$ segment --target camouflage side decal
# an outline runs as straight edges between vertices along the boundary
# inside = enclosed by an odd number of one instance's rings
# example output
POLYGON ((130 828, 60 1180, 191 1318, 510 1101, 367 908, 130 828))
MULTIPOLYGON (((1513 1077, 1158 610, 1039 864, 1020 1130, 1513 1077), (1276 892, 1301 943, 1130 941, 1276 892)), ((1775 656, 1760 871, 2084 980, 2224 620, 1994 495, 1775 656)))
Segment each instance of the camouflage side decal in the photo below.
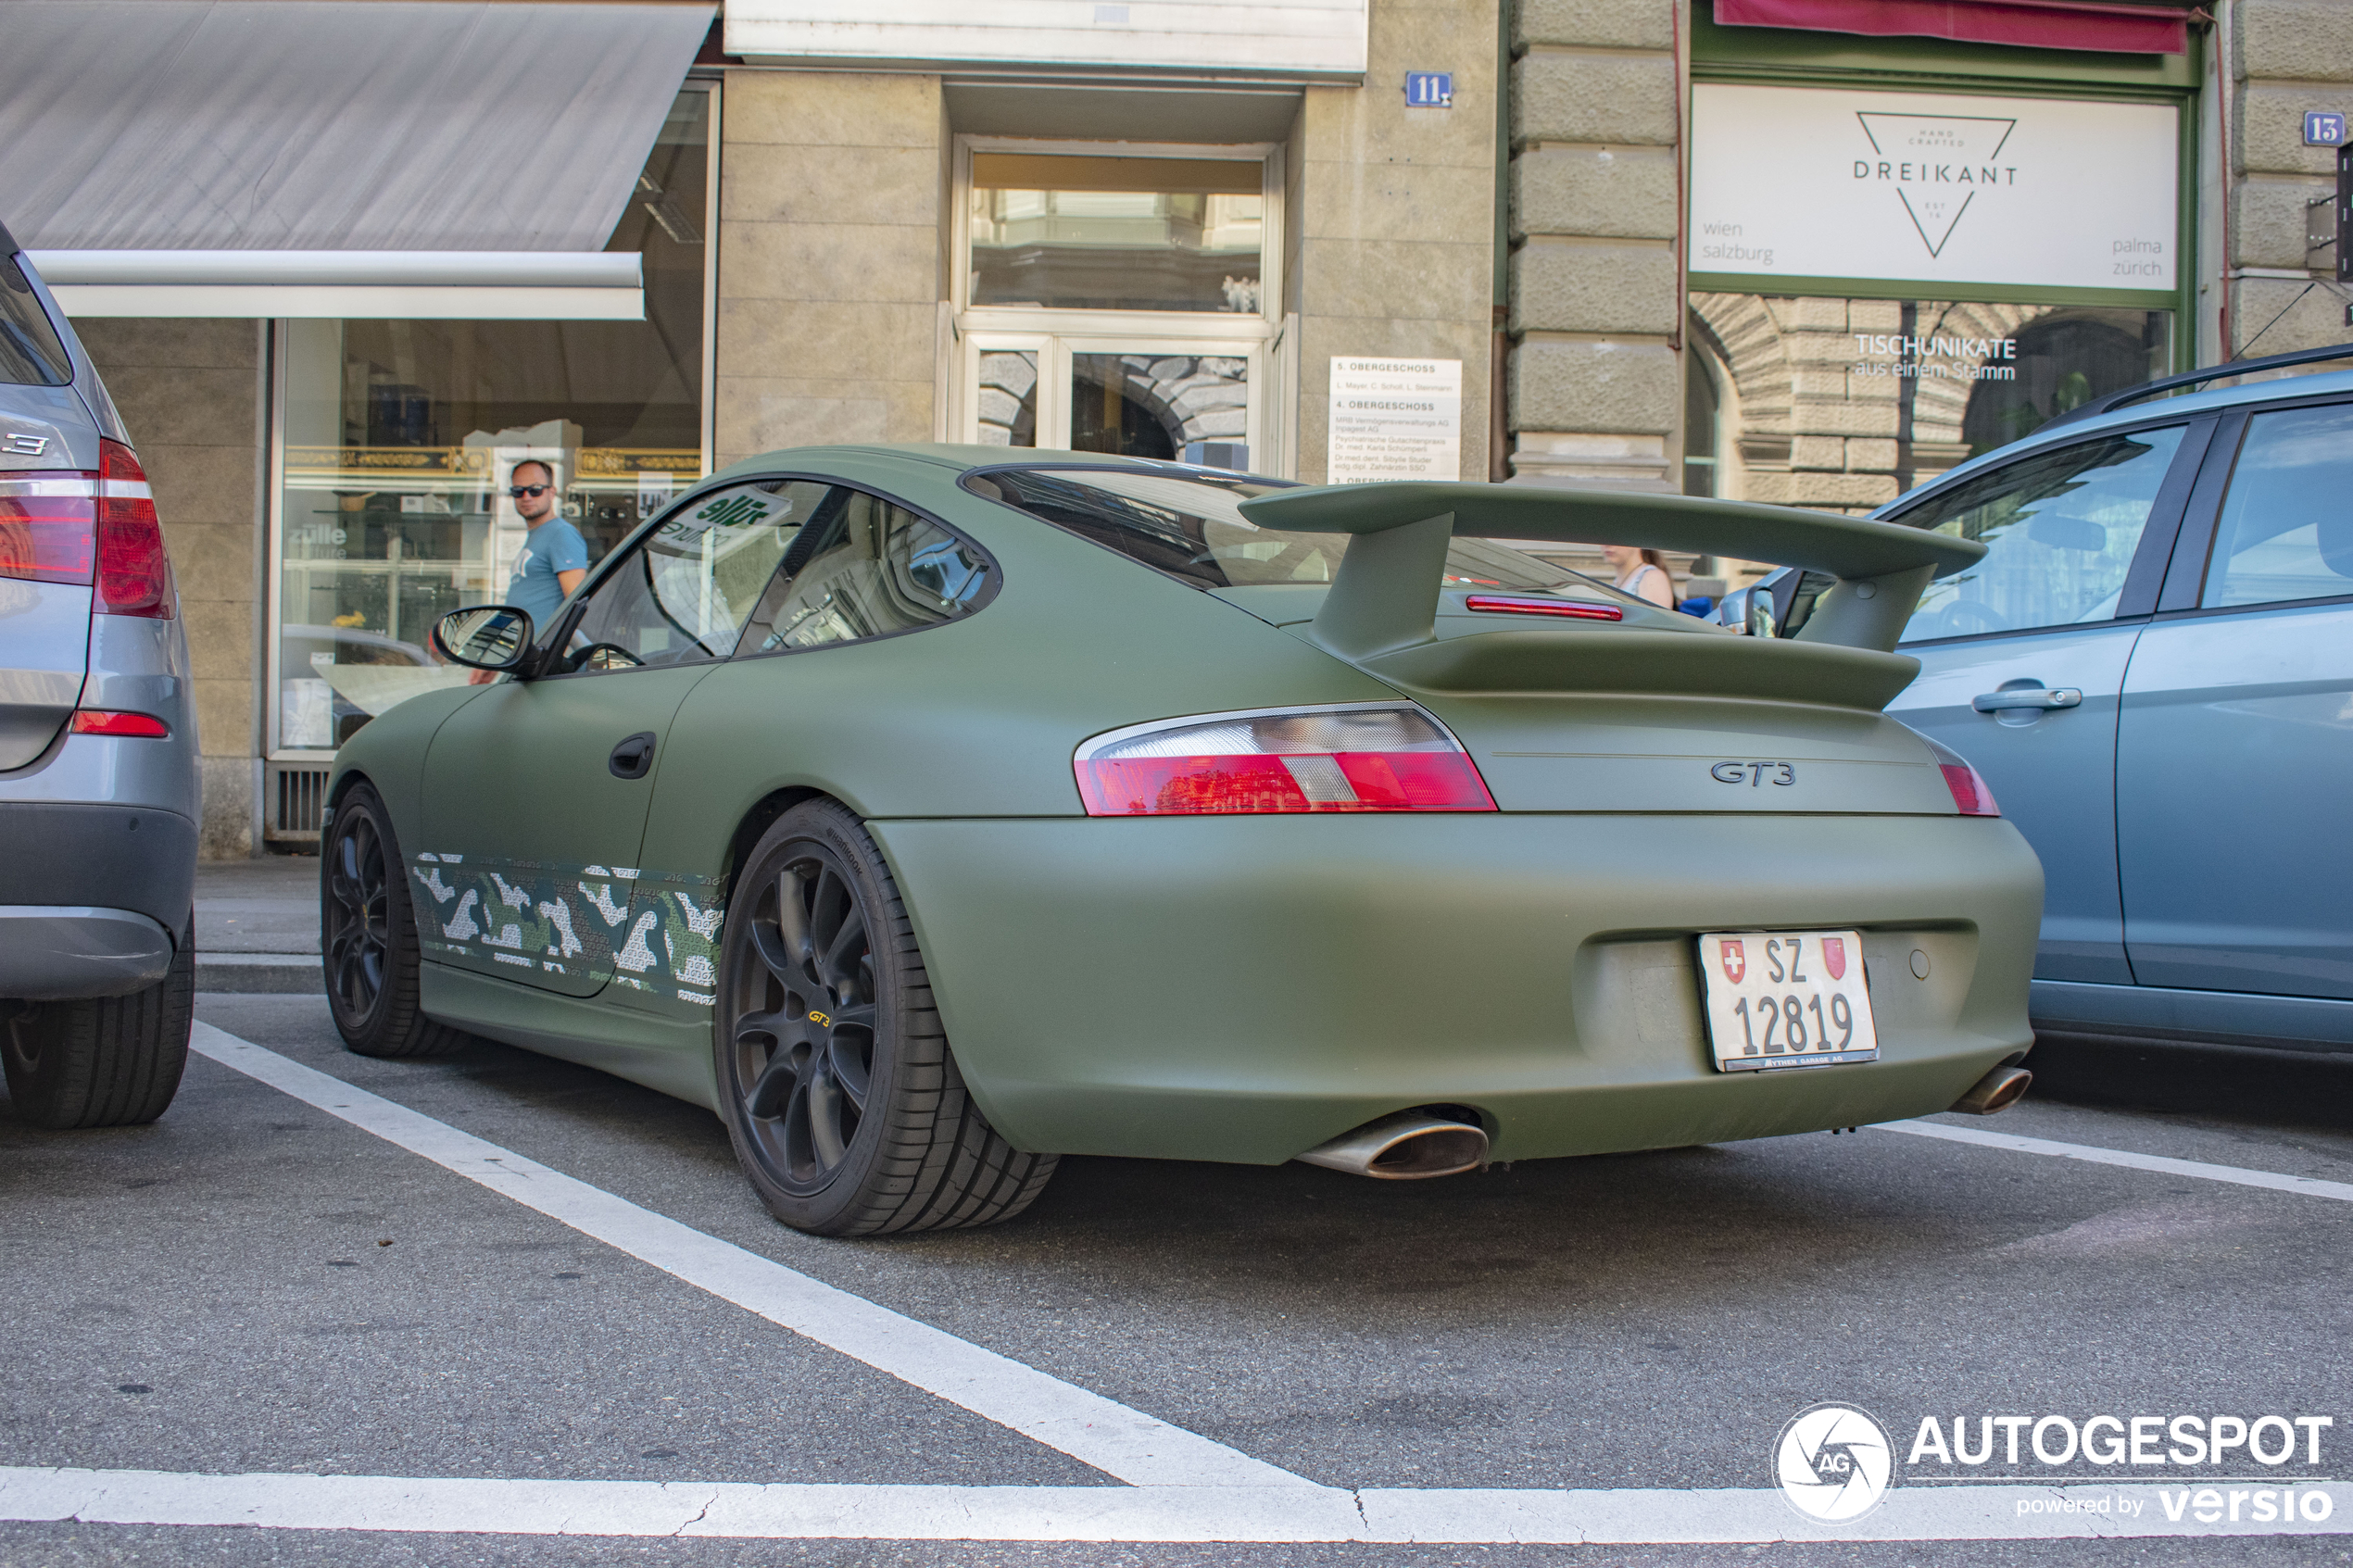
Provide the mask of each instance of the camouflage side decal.
POLYGON ((616 984, 661 1000, 703 1010, 714 1006, 719 947, 725 909, 724 879, 646 871, 637 882, 625 939, 615 956, 616 984))
POLYGON ((589 995, 613 976, 616 935, 628 917, 637 870, 597 865, 569 866, 464 855, 421 852, 410 857, 412 895, 422 949, 431 960, 589 995))

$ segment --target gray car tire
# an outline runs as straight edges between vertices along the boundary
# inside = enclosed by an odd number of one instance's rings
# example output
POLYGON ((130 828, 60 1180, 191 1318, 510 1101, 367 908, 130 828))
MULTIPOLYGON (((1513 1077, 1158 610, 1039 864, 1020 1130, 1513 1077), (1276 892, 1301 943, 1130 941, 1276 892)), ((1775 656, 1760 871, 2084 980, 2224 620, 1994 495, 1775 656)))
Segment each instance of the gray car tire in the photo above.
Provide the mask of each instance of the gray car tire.
POLYGON ((732 890, 723 941, 713 1044, 722 1114, 742 1169, 771 1212, 785 1223, 816 1235, 852 1236, 982 1225, 1019 1215, 1045 1188, 1059 1157, 1018 1150, 995 1131, 969 1094, 947 1041, 912 924, 886 861, 856 816, 835 801, 812 800, 789 809, 753 847, 732 890))
POLYGON ((124 996, 24 1004, 0 1025, 0 1061, 18 1116, 37 1125, 59 1130, 141 1124, 156 1121, 170 1104, 183 1073, 193 1020, 195 952, 192 919, 161 981, 124 996))
POLYGON ((348 1050, 373 1058, 404 1059, 443 1055, 466 1044, 471 1036, 427 1018, 421 1007, 421 947, 403 862, 388 811, 372 786, 359 783, 342 796, 322 841, 321 877, 322 967, 331 1016, 348 1050))

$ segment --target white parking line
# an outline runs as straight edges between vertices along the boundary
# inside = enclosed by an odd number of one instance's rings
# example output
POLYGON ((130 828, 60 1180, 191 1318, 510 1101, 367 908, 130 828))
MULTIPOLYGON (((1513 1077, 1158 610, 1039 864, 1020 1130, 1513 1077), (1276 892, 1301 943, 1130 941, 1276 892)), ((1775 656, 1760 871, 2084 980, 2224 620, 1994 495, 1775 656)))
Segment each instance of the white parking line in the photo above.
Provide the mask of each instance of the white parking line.
POLYGON ((1483 1544, 1721 1544, 1785 1541, 1903 1541, 2180 1536, 2337 1535, 2353 1528, 2352 1486, 2287 1481, 2265 1491, 2273 1521, 2232 1520, 2191 1487, 2136 1484, 1893 1489, 1876 1510, 1845 1525, 1819 1525, 1802 1516, 1774 1489, 1308 1489, 1287 1487, 1003 1487, 519 1480, 290 1474, 215 1475, 0 1467, 0 1521, 550 1536, 1058 1542, 1337 1542, 1483 1544), (2293 1522, 2276 1520, 2283 1491, 2297 1499, 2293 1522))
POLYGON ((650 1210, 200 1022, 192 1033, 191 1048, 722 1298, 1136 1486, 1324 1490, 1302 1477, 1039 1372, 650 1210))
POLYGON ((2276 1173, 2229 1166, 1997 1133, 1924 1121, 1909 1120, 1877 1124, 1878 1129, 2008 1150, 2122 1167, 2349 1202, 2353 1202, 2353 1184, 2276 1173))

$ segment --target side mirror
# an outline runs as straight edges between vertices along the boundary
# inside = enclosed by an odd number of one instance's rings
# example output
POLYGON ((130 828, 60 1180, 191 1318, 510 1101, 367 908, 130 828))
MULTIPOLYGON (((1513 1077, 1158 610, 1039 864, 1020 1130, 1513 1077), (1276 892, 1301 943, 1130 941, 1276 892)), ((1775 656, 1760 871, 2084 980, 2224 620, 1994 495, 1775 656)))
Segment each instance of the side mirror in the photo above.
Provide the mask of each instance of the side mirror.
POLYGON ((522 663, 531 647, 535 628, 528 612, 508 606, 477 606, 451 611, 436 622, 430 637, 434 649, 449 661, 472 668, 497 671, 512 670, 522 663))

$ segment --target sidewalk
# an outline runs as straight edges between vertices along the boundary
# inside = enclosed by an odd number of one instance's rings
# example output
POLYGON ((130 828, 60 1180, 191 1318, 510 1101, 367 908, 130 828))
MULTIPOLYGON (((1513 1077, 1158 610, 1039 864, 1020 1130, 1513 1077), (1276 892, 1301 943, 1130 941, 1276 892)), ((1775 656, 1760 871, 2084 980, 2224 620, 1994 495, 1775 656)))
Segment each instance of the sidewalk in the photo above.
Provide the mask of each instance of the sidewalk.
POLYGON ((320 959, 320 861, 315 856, 276 855, 251 860, 198 863, 195 884, 196 990, 215 992, 317 993, 324 989, 320 959))

